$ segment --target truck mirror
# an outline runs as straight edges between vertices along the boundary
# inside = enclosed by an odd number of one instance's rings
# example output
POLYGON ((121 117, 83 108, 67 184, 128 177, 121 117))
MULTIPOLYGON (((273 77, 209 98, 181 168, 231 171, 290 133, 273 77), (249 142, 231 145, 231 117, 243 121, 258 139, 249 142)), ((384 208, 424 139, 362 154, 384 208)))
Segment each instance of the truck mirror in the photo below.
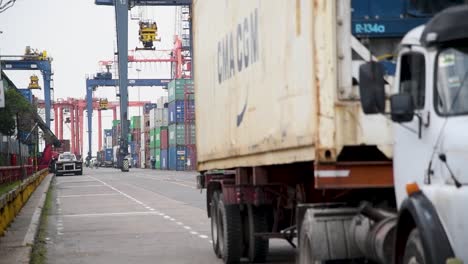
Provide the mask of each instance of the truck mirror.
POLYGON ((371 114, 384 113, 385 109, 385 88, 384 71, 383 67, 380 63, 376 62, 368 62, 360 66, 359 75, 359 86, 361 106, 365 114, 371 114))
POLYGON ((415 113, 413 100, 410 94, 403 93, 394 95, 390 98, 391 106, 391 117, 392 121, 400 123, 408 122, 412 121, 415 113))

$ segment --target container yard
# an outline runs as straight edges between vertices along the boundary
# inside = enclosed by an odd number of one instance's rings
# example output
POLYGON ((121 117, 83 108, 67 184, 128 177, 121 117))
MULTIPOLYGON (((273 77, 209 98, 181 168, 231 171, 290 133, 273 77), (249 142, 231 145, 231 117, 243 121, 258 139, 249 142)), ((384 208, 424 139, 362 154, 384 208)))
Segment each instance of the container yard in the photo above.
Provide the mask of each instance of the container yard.
POLYGON ((0 0, 0 263, 190 263, 217 264, 263 263, 274 264, 356 263, 405 264, 467 264, 468 226, 464 208, 468 198, 466 169, 468 150, 465 132, 468 110, 468 0, 126 0, 63 1, 0 0))

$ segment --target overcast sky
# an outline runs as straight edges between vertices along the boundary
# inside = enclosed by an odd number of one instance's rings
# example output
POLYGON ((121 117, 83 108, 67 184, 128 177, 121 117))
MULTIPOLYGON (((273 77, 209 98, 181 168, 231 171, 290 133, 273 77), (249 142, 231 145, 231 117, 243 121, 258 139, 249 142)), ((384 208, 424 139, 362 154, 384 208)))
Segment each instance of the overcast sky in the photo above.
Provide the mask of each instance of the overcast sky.
MULTIPOLYGON (((53 59, 52 65, 54 73, 55 99, 71 97, 78 98, 85 98, 85 76, 95 74, 99 69, 98 60, 111 60, 116 46, 115 18, 113 6, 94 6, 94 0, 81 0, 77 1, 67 0, 17 0, 15 5, 0 15, 0 40, 0 55, 22 55, 26 46, 30 46, 35 49, 46 50, 53 59)), ((171 49, 173 45, 173 36, 175 32, 175 7, 145 7, 135 8, 129 14, 130 18, 139 16, 156 21, 162 41, 156 43, 157 49, 171 49)), ((142 70, 139 74, 140 78, 170 78, 170 66, 168 62, 160 64, 148 64, 130 65, 129 72, 129 78, 135 78, 139 75, 134 69, 138 68, 142 70)), ((32 71, 10 72, 6 73, 20 89, 27 87, 32 71)), ((140 100, 149 100, 155 102, 157 98, 165 93, 160 88, 150 87, 141 87, 140 92, 140 100)), ((141 45, 138 40, 138 20, 129 20, 129 48, 133 49, 141 45)), ((101 88, 95 93, 95 97, 104 97, 112 101, 116 100, 114 87, 101 88)), ((103 128, 111 128, 112 111, 105 111, 103 115, 103 128)), ((95 111, 93 130, 93 153, 97 148, 97 116, 95 111)), ((130 88, 130 100, 138 100, 137 88, 130 88)), ((153 52, 143 52, 138 55, 146 58, 154 56, 153 52)), ((43 99, 43 91, 34 91, 35 96, 43 99)), ((138 109, 131 109, 130 115, 138 115, 138 109)), ((65 129, 64 137, 69 139, 69 129, 65 129)), ((87 135, 85 135, 85 144, 84 153, 87 153, 87 135)))

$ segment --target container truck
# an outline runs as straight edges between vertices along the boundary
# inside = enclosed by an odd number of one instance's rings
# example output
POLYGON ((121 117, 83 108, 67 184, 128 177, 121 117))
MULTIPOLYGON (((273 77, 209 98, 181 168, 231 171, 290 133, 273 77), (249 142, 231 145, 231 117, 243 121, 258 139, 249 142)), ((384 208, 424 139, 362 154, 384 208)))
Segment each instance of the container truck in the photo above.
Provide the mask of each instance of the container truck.
MULTIPOLYGON (((283 1, 262 0, 228 1, 207 0, 193 2, 194 71, 196 111, 197 175, 198 187, 206 190, 207 214, 210 219, 214 253, 226 263, 237 263, 243 257, 254 263, 267 260, 270 238, 283 238, 298 249, 298 263, 323 263, 330 260, 366 259, 382 263, 443 263, 468 259, 466 249, 468 233, 462 206, 467 200, 467 193, 463 188, 462 161, 461 140, 461 112, 445 112, 447 102, 432 98, 434 67, 441 49, 421 46, 419 40, 422 28, 413 31, 400 43, 404 35, 413 28, 426 23, 434 13, 460 1, 377 1, 311 0, 283 1), (411 112, 408 96, 392 96, 395 120, 403 122, 414 119, 394 129, 391 121, 385 115, 367 115, 363 113, 382 112, 385 96, 394 80, 398 89, 398 78, 409 81, 399 88, 420 97, 418 103, 425 101, 428 107, 441 104, 439 111, 421 109, 411 112), (449 118, 456 119, 449 125, 454 129, 452 138, 444 128, 449 118), (451 153, 434 151, 442 146, 454 146, 451 153), (391 58, 398 47, 400 51, 396 65, 391 58), (426 87, 426 93, 413 89, 420 86, 426 87), (405 53, 419 55, 405 58, 405 53)), ((444 86, 464 84, 463 78, 451 79, 462 67, 455 69, 443 69, 444 86)), ((443 55, 443 64, 451 64, 464 56, 466 49, 460 48, 453 51, 456 55, 443 55)), ((463 18, 457 17, 458 27, 442 29, 463 35, 463 18)), ((441 30, 434 35, 430 30, 425 37, 437 41, 439 35, 450 43, 441 30)), ((454 96, 449 90, 443 96, 454 96)))

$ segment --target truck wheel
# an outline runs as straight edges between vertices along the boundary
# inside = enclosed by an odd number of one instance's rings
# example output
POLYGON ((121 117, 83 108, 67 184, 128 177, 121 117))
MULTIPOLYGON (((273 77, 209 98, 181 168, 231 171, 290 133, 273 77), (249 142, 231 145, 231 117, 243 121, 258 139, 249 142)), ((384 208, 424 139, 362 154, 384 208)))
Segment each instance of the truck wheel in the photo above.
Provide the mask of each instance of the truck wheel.
POLYGON ((425 260, 425 256, 419 232, 415 227, 411 232, 409 236, 406 244, 405 251, 403 259, 403 264, 422 264, 426 263, 425 260))
POLYGON ((219 198, 217 219, 218 221, 218 230, 219 250, 223 260, 224 264, 239 263, 240 261, 242 250, 242 238, 241 219, 240 210, 238 205, 225 205, 223 201, 223 194, 220 194, 219 198))
POLYGON ((78 175, 83 175, 83 171, 81 169, 81 171, 76 174, 78 175))
POLYGON ((268 255, 269 245, 269 240, 261 237, 254 236, 254 233, 261 233, 268 232, 268 220, 267 213, 265 208, 248 205, 247 208, 247 214, 245 215, 245 219, 243 227, 244 235, 244 252, 247 254, 243 254, 249 259, 250 262, 257 263, 262 263, 266 261, 268 255))
POLYGON ((219 248, 219 244, 218 225, 218 209, 219 197, 219 193, 220 192, 216 191, 212 194, 210 206, 211 218, 211 228, 212 242, 214 252, 217 257, 220 258, 221 256, 219 248))

